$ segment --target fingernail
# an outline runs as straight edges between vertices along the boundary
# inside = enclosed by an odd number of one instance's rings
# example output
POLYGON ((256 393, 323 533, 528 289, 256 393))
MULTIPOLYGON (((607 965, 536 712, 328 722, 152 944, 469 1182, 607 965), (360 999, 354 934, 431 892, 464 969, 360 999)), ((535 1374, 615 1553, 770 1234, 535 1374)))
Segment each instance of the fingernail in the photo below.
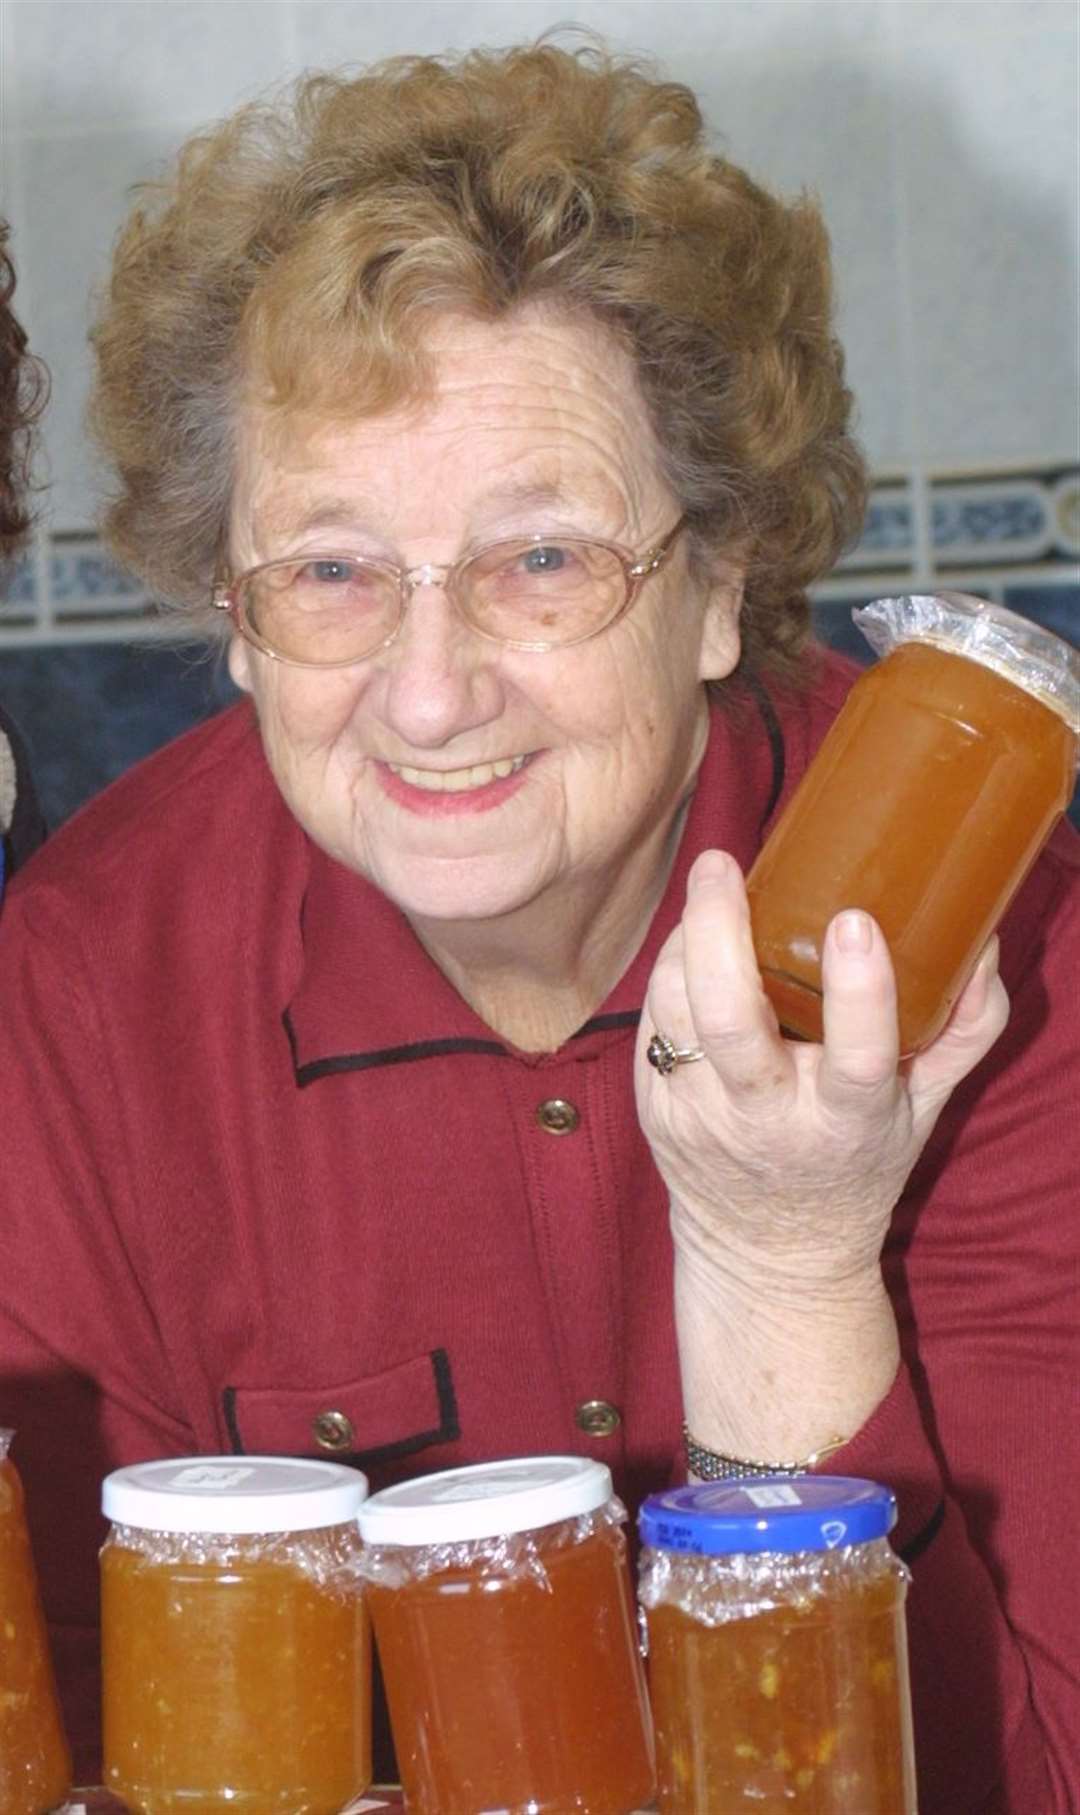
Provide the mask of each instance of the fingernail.
POLYGON ((737 867, 728 853, 717 850, 711 850, 702 853, 696 858, 689 879, 691 888, 703 883, 728 882, 737 867))
POLYGON ((994 934, 981 953, 977 969, 989 978, 999 969, 1000 947, 998 936, 994 934))
POLYGON ((868 953, 872 947, 873 932, 871 920, 867 914, 858 910, 848 910, 841 914, 836 921, 835 930, 836 944, 841 951, 856 953, 868 953))
POLYGON ((987 1001, 994 976, 998 970, 999 942, 995 934, 982 951, 975 967, 968 985, 969 995, 967 1006, 968 1012, 972 1014, 980 1013, 987 1001))

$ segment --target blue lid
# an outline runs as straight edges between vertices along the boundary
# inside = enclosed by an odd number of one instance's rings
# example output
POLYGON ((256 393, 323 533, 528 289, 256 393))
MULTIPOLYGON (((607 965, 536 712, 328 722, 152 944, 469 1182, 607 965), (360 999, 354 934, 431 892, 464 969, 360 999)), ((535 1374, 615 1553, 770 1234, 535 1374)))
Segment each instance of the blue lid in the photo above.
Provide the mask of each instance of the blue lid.
POLYGON ((821 1551, 880 1538, 890 1531, 897 1518, 896 1500, 890 1489, 864 1479, 808 1475, 763 1476, 686 1486, 648 1497, 639 1511, 641 1542, 650 1547, 706 1556, 743 1553, 821 1551))

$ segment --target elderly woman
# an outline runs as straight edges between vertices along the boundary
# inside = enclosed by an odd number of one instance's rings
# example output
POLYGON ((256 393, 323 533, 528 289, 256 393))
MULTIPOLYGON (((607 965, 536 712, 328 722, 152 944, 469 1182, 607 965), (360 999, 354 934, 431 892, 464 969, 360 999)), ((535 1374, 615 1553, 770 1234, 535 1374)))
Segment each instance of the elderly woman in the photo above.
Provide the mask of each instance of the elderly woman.
POLYGON ((1077 847, 1063 832, 1018 899, 1001 941, 1013 1017, 990 949, 937 1043, 899 1068, 889 952, 865 914, 844 912, 828 934, 824 1046, 786 1043, 759 987, 740 873, 839 706, 852 674, 806 644, 806 584, 826 570, 859 521, 863 482, 830 314, 825 234, 810 204, 782 205, 708 150, 690 93, 614 60, 545 46, 305 80, 289 108, 249 108, 185 150, 169 184, 147 194, 121 238, 98 346, 97 424, 120 474, 111 538, 146 581, 223 630, 244 703, 145 763, 63 832, 11 899, 3 964, 4 1265, 0 1268, 0 1406, 19 1432, 60 1665, 80 1743, 90 1746, 97 1483, 122 1460, 196 1450, 309 1452, 356 1463, 375 1483, 491 1456, 570 1450, 604 1459, 629 1503, 675 1476, 820 1465, 893 1483, 900 1498, 924 1813, 1066 1811, 1075 1625, 1061 1591, 1077 1428, 1053 1409, 1067 1391, 1076 1150, 1077 847), (653 1030, 704 1058, 661 1074, 646 1061, 653 1030))
MULTIPOLYGON (((28 351, 27 338, 11 307, 15 284, 15 271, 6 250, 9 228, 0 219, 0 583, 26 537, 30 522, 26 501, 28 487, 31 433, 47 388, 44 370, 28 351)), ((28 771, 26 753, 16 728, 0 706, 0 895, 6 878, 41 842, 45 830, 28 771)))

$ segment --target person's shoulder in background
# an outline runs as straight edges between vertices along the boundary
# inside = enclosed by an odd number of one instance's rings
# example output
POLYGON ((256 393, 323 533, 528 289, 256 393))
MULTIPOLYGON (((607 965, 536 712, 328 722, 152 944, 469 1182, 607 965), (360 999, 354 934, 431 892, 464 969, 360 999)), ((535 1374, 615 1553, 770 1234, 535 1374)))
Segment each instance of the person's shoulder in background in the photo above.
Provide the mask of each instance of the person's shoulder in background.
POLYGON ((0 838, 3 842, 3 872, 6 877, 24 863, 44 840, 46 827, 32 782, 25 746, 15 725, 0 706, 0 838))

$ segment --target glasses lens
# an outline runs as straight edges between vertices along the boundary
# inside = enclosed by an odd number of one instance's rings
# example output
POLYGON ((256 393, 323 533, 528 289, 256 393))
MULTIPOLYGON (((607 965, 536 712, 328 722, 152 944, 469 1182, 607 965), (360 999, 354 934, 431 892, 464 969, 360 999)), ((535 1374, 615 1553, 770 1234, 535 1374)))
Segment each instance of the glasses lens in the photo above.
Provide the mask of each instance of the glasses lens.
POLYGON ((275 562, 248 575, 239 588, 238 602, 245 620, 260 643, 283 659, 311 665, 337 665, 360 659, 389 638, 397 623, 400 607, 399 588, 394 578, 365 563, 338 557, 310 557, 304 561, 275 562))
POLYGON ((606 546, 585 541, 555 538, 549 541, 507 541, 482 551, 463 567, 460 580, 462 606, 475 627, 488 636, 511 643, 542 648, 578 642, 595 633, 618 615, 628 597, 628 583, 621 559, 606 546))

